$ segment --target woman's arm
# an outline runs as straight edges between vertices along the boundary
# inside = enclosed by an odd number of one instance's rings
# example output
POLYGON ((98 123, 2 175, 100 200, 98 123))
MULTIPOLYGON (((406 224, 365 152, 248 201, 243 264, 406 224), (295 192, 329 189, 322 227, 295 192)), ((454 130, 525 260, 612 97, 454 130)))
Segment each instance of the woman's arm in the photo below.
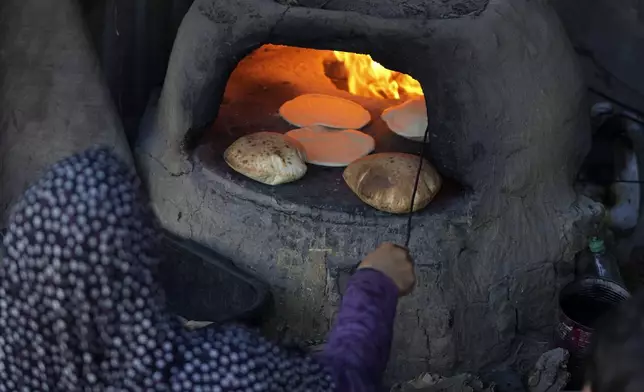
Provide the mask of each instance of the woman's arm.
POLYGON ((361 264, 359 269, 350 280, 339 312, 325 348, 320 358, 332 372, 338 391, 374 391, 379 385, 389 358, 397 302, 400 295, 408 293, 415 282, 412 263, 406 250, 392 244, 383 244, 380 248, 366 258, 361 264))
POLYGON ((322 356, 324 361, 332 372, 339 391, 351 391, 374 390, 384 372, 389 356, 393 326, 398 298, 398 289, 392 280, 379 271, 371 269, 363 269, 356 272, 349 282, 341 307, 322 356))

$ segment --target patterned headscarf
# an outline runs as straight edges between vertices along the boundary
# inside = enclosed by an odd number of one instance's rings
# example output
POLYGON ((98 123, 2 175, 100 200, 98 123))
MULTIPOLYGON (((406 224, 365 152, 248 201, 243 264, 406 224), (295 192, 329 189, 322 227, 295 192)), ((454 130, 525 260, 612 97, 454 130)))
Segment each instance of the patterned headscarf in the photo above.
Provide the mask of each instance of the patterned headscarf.
POLYGON ((62 161, 53 166, 40 181, 28 190, 13 211, 4 244, 6 253, 0 269, 0 391, 143 391, 333 391, 331 378, 322 366, 310 357, 275 346, 254 332, 239 326, 222 326, 190 331, 183 328, 166 309, 163 292, 156 278, 161 236, 155 219, 134 173, 107 149, 93 149, 62 161))

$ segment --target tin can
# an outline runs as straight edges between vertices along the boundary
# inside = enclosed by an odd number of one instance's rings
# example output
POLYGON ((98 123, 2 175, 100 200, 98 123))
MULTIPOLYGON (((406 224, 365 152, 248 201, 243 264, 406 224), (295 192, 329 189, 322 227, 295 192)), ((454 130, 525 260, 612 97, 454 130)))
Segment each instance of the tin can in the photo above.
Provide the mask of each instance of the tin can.
POLYGON ((568 350, 570 354, 568 369, 571 375, 571 379, 568 388, 580 389, 583 385, 584 377, 585 360, 589 352, 596 323, 620 303, 631 296, 623 286, 613 281, 599 278, 584 278, 571 282, 562 289, 559 296, 559 320, 556 329, 556 340, 557 346, 568 350))

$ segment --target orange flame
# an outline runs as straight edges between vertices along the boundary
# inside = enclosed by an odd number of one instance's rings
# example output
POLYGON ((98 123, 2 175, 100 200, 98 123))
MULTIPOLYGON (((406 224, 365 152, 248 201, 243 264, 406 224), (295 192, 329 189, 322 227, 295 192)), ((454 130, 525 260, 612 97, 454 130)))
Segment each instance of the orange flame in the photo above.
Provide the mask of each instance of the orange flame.
POLYGON ((391 71, 372 59, 369 55, 335 51, 334 52, 335 57, 344 64, 348 77, 348 89, 350 93, 361 96, 394 99, 400 99, 401 97, 424 96, 423 91, 419 82, 410 76, 399 72, 391 71))

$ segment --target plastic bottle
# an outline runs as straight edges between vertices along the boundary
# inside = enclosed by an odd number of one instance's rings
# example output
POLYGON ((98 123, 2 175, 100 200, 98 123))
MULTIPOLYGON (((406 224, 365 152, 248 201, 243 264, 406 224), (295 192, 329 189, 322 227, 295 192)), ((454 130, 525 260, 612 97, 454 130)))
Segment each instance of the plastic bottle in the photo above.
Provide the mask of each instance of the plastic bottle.
POLYGON ((592 237, 589 241, 588 249, 582 252, 579 261, 580 273, 581 277, 585 277, 590 276, 610 280, 623 286, 624 284, 616 258, 611 253, 607 251, 604 241, 597 237, 592 237))

